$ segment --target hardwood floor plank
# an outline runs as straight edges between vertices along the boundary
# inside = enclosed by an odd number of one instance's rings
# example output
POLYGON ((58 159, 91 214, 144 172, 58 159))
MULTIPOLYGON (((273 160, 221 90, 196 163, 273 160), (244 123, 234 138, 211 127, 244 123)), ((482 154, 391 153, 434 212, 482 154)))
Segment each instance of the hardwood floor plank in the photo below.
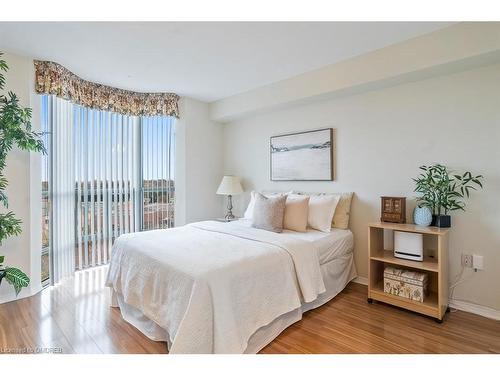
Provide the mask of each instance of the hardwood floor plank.
MULTIPOLYGON (((351 283, 334 299, 321 307, 305 313, 302 320, 287 328, 271 343, 260 352, 270 354, 341 353, 500 353, 500 322, 460 311, 447 314, 442 324, 438 324, 431 319, 420 315, 380 303, 368 304, 366 300, 366 286, 351 283)), ((75 277, 65 281, 58 286, 47 288, 35 296, 0 305, 0 348, 43 350, 60 350, 64 353, 167 353, 166 343, 151 341, 122 318, 119 309, 110 307, 110 292, 104 285, 106 266, 75 273, 75 277)))

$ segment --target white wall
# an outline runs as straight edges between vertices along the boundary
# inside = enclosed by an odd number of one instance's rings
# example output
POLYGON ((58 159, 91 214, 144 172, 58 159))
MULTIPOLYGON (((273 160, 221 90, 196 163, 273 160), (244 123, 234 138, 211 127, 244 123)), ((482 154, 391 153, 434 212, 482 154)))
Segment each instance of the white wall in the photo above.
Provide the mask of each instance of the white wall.
MULTIPOLYGON (((22 220, 22 235, 15 237, 9 237, 0 247, 0 254, 5 255, 5 264, 21 268, 31 279, 30 287, 22 290, 19 298, 36 293, 41 289, 40 275, 41 271, 41 201, 40 156, 34 153, 29 153, 16 148, 8 154, 5 175, 9 182, 7 192, 9 199, 9 209, 15 213, 16 217, 22 220), (30 205, 33 199, 37 199, 39 205, 31 210, 30 205), (38 175, 37 184, 33 183, 38 175)), ((17 94, 22 106, 33 106, 33 92, 34 76, 32 59, 5 53, 2 58, 8 62, 9 70, 6 75, 6 91, 12 91, 17 94)), ((0 303, 16 298, 13 287, 4 280, 0 288, 0 303)), ((38 129, 38 123, 33 120, 33 128, 38 129)), ((32 119, 36 120, 38 112, 34 111, 32 119)), ((2 212, 8 211, 1 208, 2 212)))
POLYGON ((367 222, 379 220, 381 195, 407 196, 409 205, 407 218, 411 221, 411 213, 414 206, 412 177, 416 176, 420 165, 440 162, 460 171, 468 170, 485 176, 485 189, 473 195, 468 204, 466 213, 453 213, 450 248, 450 279, 460 271, 460 256, 462 252, 485 255, 485 270, 475 273, 468 269, 464 276, 471 278, 456 289, 453 297, 500 310, 500 201, 498 197, 500 190, 500 64, 487 67, 379 90, 345 98, 317 102, 276 111, 235 121, 224 125, 224 173, 242 176, 247 196, 235 198, 236 213, 241 215, 248 200, 248 192, 253 189, 284 191, 294 189, 315 192, 339 192, 354 191, 356 195, 352 206, 351 225, 355 238, 355 260, 360 276, 367 276, 367 222), (326 127, 336 128, 336 180, 332 182, 270 182, 269 177, 269 137, 278 134, 326 127))
POLYGON ((221 198, 215 194, 222 177, 222 159, 223 155, 222 134, 223 129, 219 123, 209 120, 209 108, 207 103, 188 98, 182 98, 180 102, 180 118, 176 124, 176 160, 175 171, 176 195, 175 220, 177 227, 186 223, 220 217, 222 213, 221 206, 221 198))

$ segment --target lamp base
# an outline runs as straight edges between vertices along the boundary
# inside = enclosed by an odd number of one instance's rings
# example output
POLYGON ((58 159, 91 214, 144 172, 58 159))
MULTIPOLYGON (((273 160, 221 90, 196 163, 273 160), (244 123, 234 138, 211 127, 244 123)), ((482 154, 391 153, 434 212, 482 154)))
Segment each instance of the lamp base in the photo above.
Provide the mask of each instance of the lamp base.
POLYGON ((235 219, 235 217, 232 212, 233 205, 232 204, 232 195, 228 195, 228 199, 227 212, 224 218, 225 218, 226 221, 230 221, 235 219))
POLYGON ((227 213, 229 214, 226 214, 224 218, 226 222, 227 220, 228 222, 231 221, 235 220, 237 218, 231 213, 227 213))

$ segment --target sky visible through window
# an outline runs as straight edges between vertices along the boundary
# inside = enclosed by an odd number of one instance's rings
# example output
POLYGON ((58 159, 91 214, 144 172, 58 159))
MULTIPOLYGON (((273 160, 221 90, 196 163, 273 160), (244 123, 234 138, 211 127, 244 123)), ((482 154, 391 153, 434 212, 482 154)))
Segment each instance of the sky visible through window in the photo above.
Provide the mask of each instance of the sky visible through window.
MULTIPOLYGON (((174 180, 175 170, 175 165, 174 161, 175 153, 175 118, 171 117, 158 117, 142 117, 139 122, 139 127, 141 131, 142 169, 143 179, 148 180, 167 179, 174 180)), ((43 94, 41 110, 42 131, 48 132, 48 96, 43 94)), ((119 143, 111 144, 110 150, 112 157, 121 152, 127 152, 127 145, 123 145, 119 143)), ((46 155, 42 161, 42 181, 48 181, 49 177, 48 160, 46 155)), ((114 136, 117 129, 111 129, 111 132, 106 131, 102 132, 101 142, 110 143, 110 137, 114 136)), ((44 142, 48 149, 50 148, 49 141, 49 134, 44 134, 44 142)), ((98 115, 104 111, 90 110, 94 115, 98 115)), ((78 106, 75 105, 74 116, 78 115, 78 106)), ((109 126, 109 122, 104 119, 104 126, 109 126)), ((121 116, 121 115, 111 112, 111 116, 121 116)), ((139 142, 139 138, 134 141, 139 142)))

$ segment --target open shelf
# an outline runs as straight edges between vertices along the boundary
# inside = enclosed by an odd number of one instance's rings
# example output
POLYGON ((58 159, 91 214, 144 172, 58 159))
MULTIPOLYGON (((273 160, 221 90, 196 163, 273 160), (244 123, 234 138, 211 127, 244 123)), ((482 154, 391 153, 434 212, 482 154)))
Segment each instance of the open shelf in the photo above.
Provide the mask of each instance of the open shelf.
POLYGON ((389 250, 378 250, 373 253, 370 257, 371 260, 373 260, 400 266, 433 272, 439 272, 439 267, 438 262, 436 258, 432 258, 428 256, 424 256, 424 261, 418 261, 403 259, 395 257, 393 251, 389 250))
POLYGON ((377 222, 368 225, 368 280, 368 300, 376 300, 433 317, 441 322, 448 306, 448 241, 449 229, 422 227, 410 224, 404 224, 377 222), (427 273, 429 294, 424 298, 424 302, 415 301, 384 292, 384 270, 387 265, 402 269, 407 269, 427 273), (412 233, 418 233, 423 234, 424 260, 420 261, 404 259, 395 257, 391 245, 390 236, 394 235, 394 231, 402 231, 412 233))
POLYGON ((438 296, 436 292, 432 291, 425 297, 423 302, 415 301, 407 298, 394 295, 384 292, 383 281, 381 281, 371 288, 371 298, 403 308, 418 312, 424 314, 436 317, 440 317, 439 311, 438 296))

